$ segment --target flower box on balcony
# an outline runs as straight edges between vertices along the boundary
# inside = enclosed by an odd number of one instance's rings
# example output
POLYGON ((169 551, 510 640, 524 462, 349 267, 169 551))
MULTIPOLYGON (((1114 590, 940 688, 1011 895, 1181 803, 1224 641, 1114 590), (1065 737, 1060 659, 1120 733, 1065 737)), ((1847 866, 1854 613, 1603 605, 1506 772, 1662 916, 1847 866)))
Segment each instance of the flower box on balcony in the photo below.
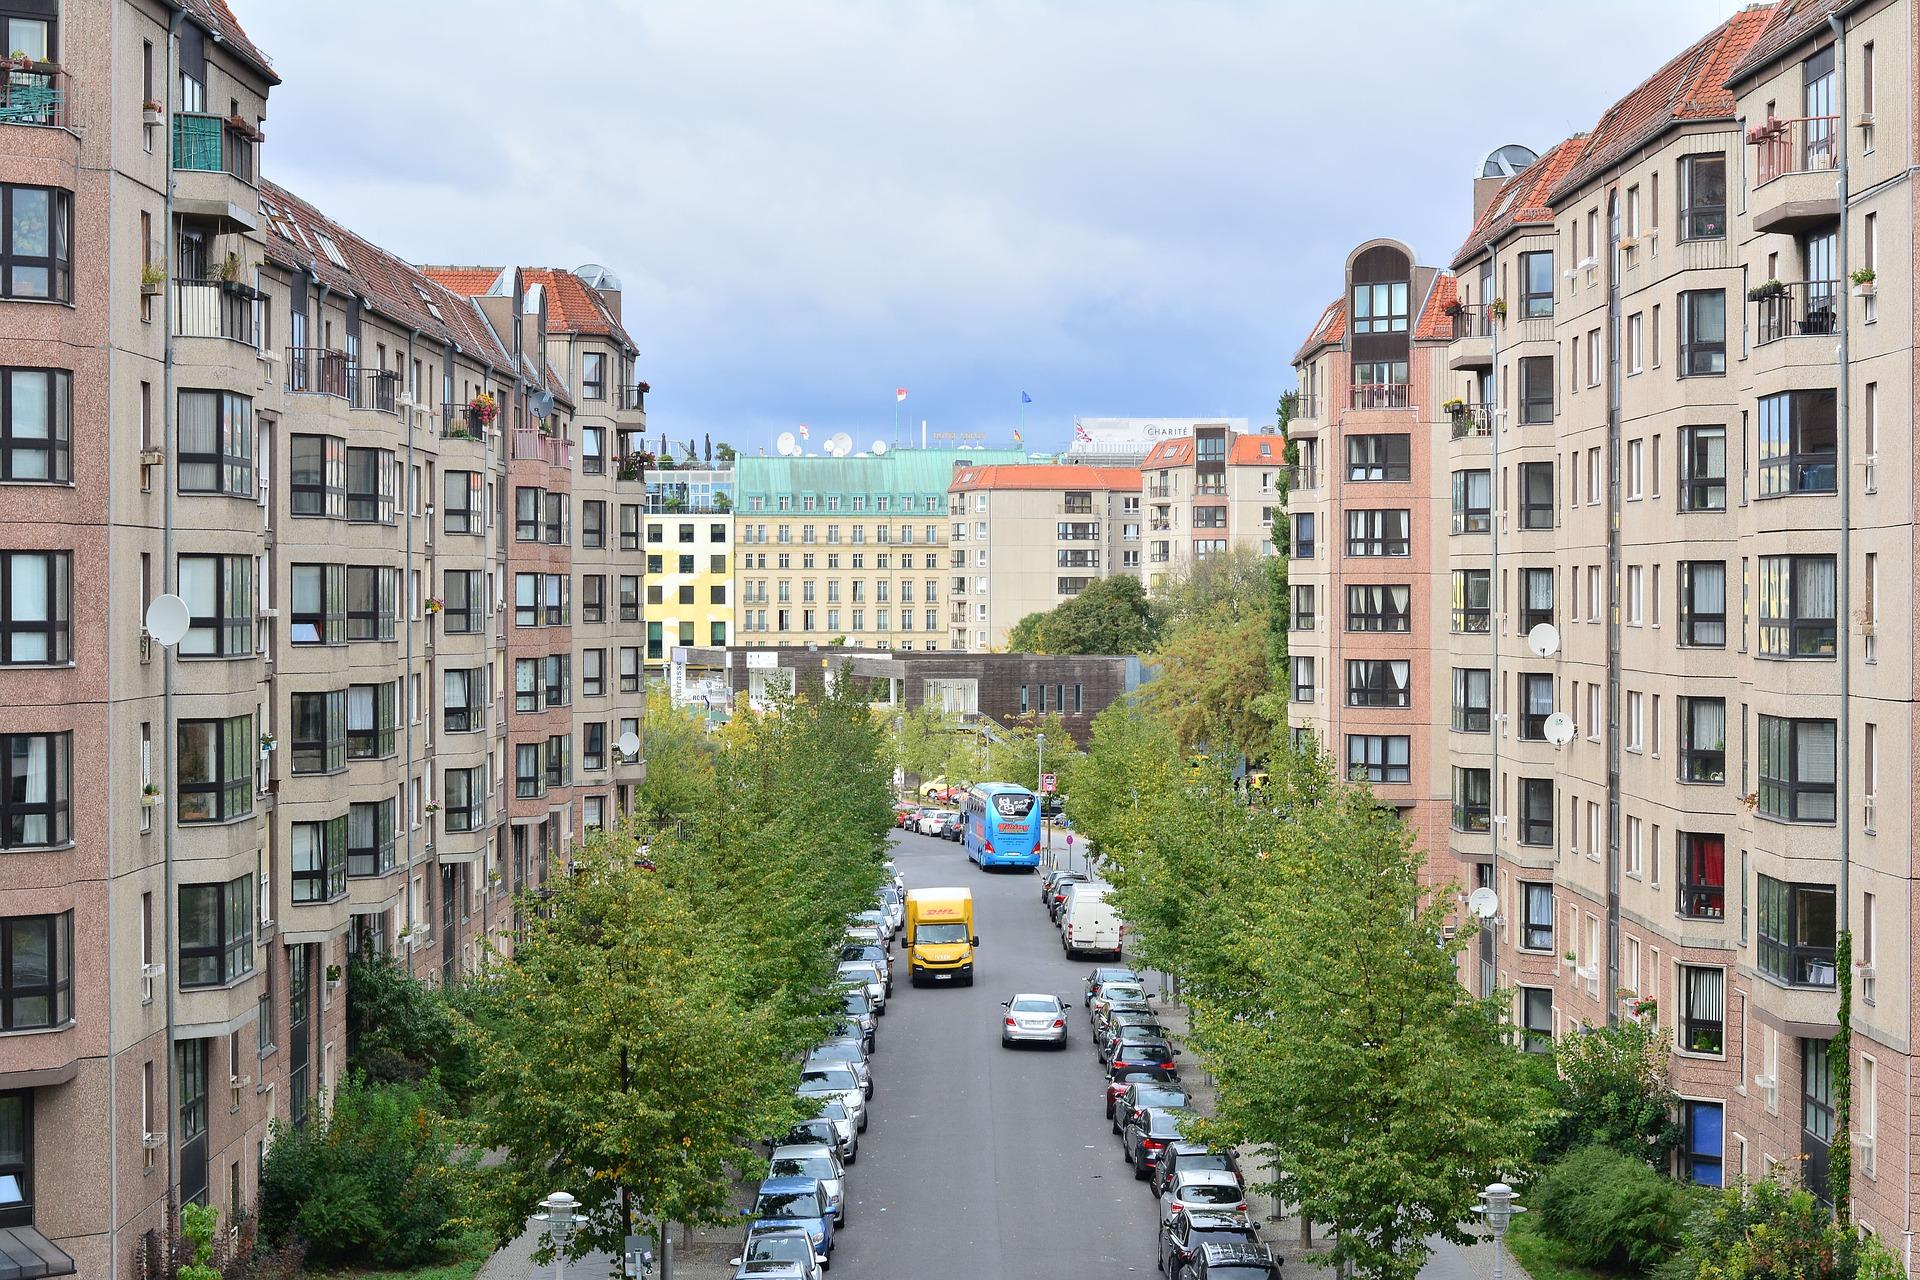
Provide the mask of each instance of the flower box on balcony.
POLYGON ((1770 279, 1748 289, 1748 300, 1756 303, 1786 296, 1788 290, 1785 283, 1777 279, 1770 279))
POLYGON ((1749 128, 1746 134, 1746 139, 1749 144, 1760 145, 1777 140, 1786 134, 1788 125, 1778 117, 1769 116, 1765 121, 1749 128))
POLYGON ((164 110, 160 102, 156 100, 147 100, 142 106, 143 120, 143 125, 151 127, 161 125, 164 121, 164 110))
POLYGON ((1443 305, 1443 313, 1451 317, 1456 317, 1462 314, 1466 309, 1466 305, 1457 296, 1443 305))

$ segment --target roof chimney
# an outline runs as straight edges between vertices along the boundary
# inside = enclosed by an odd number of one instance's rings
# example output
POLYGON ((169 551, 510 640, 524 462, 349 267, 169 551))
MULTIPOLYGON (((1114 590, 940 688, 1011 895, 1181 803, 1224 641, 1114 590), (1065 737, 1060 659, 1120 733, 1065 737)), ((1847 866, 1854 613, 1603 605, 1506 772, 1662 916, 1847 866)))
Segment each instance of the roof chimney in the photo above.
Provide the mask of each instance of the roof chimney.
POLYGON ((1505 176, 1483 177, 1474 179, 1472 198, 1472 222, 1477 225, 1483 213, 1509 179, 1505 176))

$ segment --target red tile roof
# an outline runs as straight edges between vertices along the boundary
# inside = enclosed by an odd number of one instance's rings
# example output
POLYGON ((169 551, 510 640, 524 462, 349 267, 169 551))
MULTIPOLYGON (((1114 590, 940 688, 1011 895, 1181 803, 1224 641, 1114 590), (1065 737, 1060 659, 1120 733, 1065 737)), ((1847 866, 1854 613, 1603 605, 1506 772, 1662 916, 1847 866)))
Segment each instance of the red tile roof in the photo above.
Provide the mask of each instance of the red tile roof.
POLYGON ((1230 465, 1271 465, 1284 463, 1285 437, 1275 433, 1260 432, 1235 436, 1230 445, 1228 459, 1230 465))
POLYGON ((1457 296, 1457 283, 1455 277, 1446 273, 1437 273, 1413 332, 1414 339, 1433 339, 1450 340, 1453 332, 1452 319, 1443 309, 1457 296))
POLYGON ((948 491, 1092 489, 1120 491, 1138 491, 1141 487, 1140 471, 1136 468, 1102 467, 1068 464, 1001 464, 958 468, 948 491))
POLYGON ((499 268, 430 266, 423 266, 419 270, 450 290, 465 297, 484 296, 491 293, 502 272, 499 268))
POLYGON ((1193 462, 1194 442, 1192 437, 1181 437, 1159 441, 1153 446, 1141 464, 1142 470, 1187 465, 1193 462))
POLYGON ((278 84, 282 81, 273 68, 270 58, 247 35, 226 0, 175 0, 176 6, 220 38, 221 43, 253 63, 263 74, 269 84, 278 84))
POLYGON ((542 284, 547 290, 549 323, 555 329, 566 332, 614 337, 633 347, 631 339, 598 294, 572 271, 529 267, 522 272, 528 282, 542 284))
POLYGON ((1734 114, 1734 97, 1725 85, 1732 68, 1743 58, 1775 14, 1771 8, 1755 7, 1740 11, 1670 61, 1604 113, 1566 176, 1546 191, 1547 201, 1557 204, 1609 166, 1681 121, 1728 119, 1734 114))
POLYGON ((1724 83, 1729 90, 1779 57, 1796 44, 1810 38, 1820 40, 1825 38, 1826 18, 1841 7, 1841 0, 1782 0, 1770 11, 1770 19, 1758 37, 1733 66, 1724 83))
POLYGON ((1328 305, 1302 345, 1293 358, 1293 363, 1298 363, 1319 346, 1336 344, 1343 339, 1345 332, 1346 312, 1344 299, 1338 299, 1328 305))
POLYGON ((1565 176, 1582 152, 1587 135, 1577 134, 1560 143, 1505 183, 1488 204, 1451 262, 1456 269, 1504 236, 1516 225, 1551 225, 1555 213, 1546 202, 1546 194, 1565 176))

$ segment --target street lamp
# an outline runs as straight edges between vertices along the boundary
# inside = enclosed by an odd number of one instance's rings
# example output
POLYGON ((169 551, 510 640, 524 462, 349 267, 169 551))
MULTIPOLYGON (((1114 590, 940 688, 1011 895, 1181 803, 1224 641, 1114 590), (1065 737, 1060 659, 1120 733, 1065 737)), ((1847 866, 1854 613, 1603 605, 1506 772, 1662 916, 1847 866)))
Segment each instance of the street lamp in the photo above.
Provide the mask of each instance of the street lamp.
POLYGON ((1496 1182, 1486 1187, 1481 1194, 1482 1203, 1474 1207, 1474 1211, 1483 1215, 1493 1234, 1494 1250, 1492 1273, 1493 1280, 1503 1280, 1504 1264, 1504 1235, 1513 1216, 1526 1211, 1517 1201, 1516 1192, 1505 1182, 1496 1182))
POLYGON ((544 1213, 534 1215, 532 1220, 546 1226, 555 1248, 555 1280, 564 1280, 565 1253, 568 1240, 575 1229, 586 1224, 589 1218, 576 1212, 580 1203, 571 1195, 563 1191, 555 1191, 540 1203, 544 1213))

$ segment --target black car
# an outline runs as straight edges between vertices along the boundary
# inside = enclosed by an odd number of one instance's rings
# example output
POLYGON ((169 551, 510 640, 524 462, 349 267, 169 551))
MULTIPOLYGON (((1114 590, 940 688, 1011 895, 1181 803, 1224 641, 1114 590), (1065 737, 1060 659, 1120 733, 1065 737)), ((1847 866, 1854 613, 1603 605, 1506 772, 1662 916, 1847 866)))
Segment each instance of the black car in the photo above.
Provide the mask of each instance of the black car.
POLYGON ((1143 999, 1123 996, 1111 999, 1105 1008, 1096 1010, 1090 1019, 1096 1045, 1104 1042, 1116 1017, 1122 1013, 1143 1014, 1150 1018, 1154 1015, 1150 1003, 1143 999))
POLYGON ((1099 1051, 1103 1063, 1123 1056, 1130 1046, 1137 1043, 1170 1043, 1165 1029, 1157 1024, 1138 1024, 1115 1028, 1099 1051))
POLYGON ((1276 1280, 1280 1273, 1280 1263, 1269 1246, 1255 1242, 1204 1243, 1193 1257, 1188 1260, 1174 1276, 1174 1280, 1276 1280))
POLYGON ((1150 1181, 1150 1188, 1156 1196, 1162 1193, 1175 1175, 1181 1172, 1198 1169, 1227 1171, 1239 1176, 1241 1172, 1237 1159, 1231 1149, 1219 1152, 1201 1143, 1182 1140, 1171 1144, 1165 1149, 1150 1181))
POLYGON ((770 1149, 782 1146, 821 1144, 838 1151, 836 1132, 831 1122, 822 1117, 798 1123, 778 1140, 770 1140, 764 1144, 770 1149))
POLYGON ((1150 1107, 1136 1111, 1126 1122, 1121 1137, 1123 1156, 1134 1168, 1135 1180, 1146 1180, 1150 1175, 1167 1143, 1180 1139, 1178 1122, 1186 1113, 1183 1109, 1150 1107))
POLYGON ((1086 883, 1091 878, 1081 873, 1065 873, 1057 878, 1049 891, 1046 902, 1050 920, 1057 923, 1063 911, 1067 885, 1071 883, 1086 883))
POLYGON ((1177 1071, 1156 1065, 1151 1067, 1128 1067, 1109 1070, 1106 1077, 1105 1102, 1105 1113, 1110 1119, 1114 1116, 1118 1098, 1131 1084, 1145 1082, 1159 1082, 1179 1086, 1179 1077, 1177 1071))
MULTIPOLYGON (((1264 1249, 1258 1242, 1257 1233, 1249 1217, 1243 1213, 1181 1210, 1174 1213, 1161 1227, 1159 1267, 1173 1280, 1180 1280, 1206 1274, 1202 1268, 1210 1264, 1203 1255, 1209 1247, 1250 1247, 1264 1249)), ((1264 1254, 1270 1270, 1249 1272, 1244 1276, 1237 1276, 1221 1267, 1213 1272, 1217 1280, 1230 1275, 1235 1280, 1266 1280, 1274 1273, 1269 1252, 1264 1254)))
POLYGON ((1174 1068, 1176 1053, 1170 1044, 1164 1041, 1140 1041, 1122 1042, 1107 1061, 1110 1070, 1115 1069, 1142 1066, 1157 1066, 1169 1069, 1174 1068))
POLYGON ((1118 1134, 1143 1111, 1152 1108, 1185 1108, 1189 1103, 1187 1092, 1177 1081, 1157 1080, 1133 1083, 1119 1093, 1110 1112, 1113 1132, 1118 1134))
POLYGON ((1158 1021, 1158 1015, 1149 1008, 1128 1008, 1112 1011, 1094 1024, 1094 1038, 1104 1057, 1104 1049, 1119 1032, 1130 1029, 1134 1032, 1126 1038, 1142 1038, 1140 1032, 1146 1028, 1148 1038, 1169 1039, 1170 1035, 1165 1026, 1158 1021))

